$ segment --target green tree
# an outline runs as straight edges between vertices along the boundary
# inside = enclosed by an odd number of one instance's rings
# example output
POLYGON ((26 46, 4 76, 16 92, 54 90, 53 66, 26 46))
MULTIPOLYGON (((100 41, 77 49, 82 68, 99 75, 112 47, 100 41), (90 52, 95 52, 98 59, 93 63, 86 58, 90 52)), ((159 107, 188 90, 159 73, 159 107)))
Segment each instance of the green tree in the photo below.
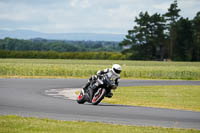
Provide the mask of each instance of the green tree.
POLYGON ((170 8, 169 8, 167 13, 165 14, 164 14, 167 24, 167 32, 169 40, 168 51, 168 58, 171 59, 172 59, 173 53, 173 48, 176 42, 176 40, 175 42, 177 36, 176 33, 176 24, 180 16, 179 13, 182 10, 178 9, 178 7, 177 0, 173 0, 175 1, 170 5, 170 8))
MULTIPOLYGON (((125 39, 119 44, 122 46, 126 46, 128 45, 132 47, 128 51, 133 53, 133 59, 155 59, 159 58, 159 59, 163 58, 164 54, 161 53, 163 53, 162 50, 164 47, 165 42, 165 38, 166 38, 164 33, 165 27, 165 22, 164 17, 163 17, 159 14, 153 14, 151 17, 146 11, 145 13, 141 12, 139 15, 139 17, 136 17, 135 21, 137 25, 133 27, 133 29, 128 31, 128 35, 126 35, 126 39, 125 39)), ((127 50, 126 51, 123 52, 127 52, 127 50)))
POLYGON ((195 61, 200 61, 200 12, 198 12, 192 22, 193 24, 193 40, 194 46, 192 52, 192 60, 195 61))
POLYGON ((151 28, 151 36, 150 40, 152 45, 154 48, 154 50, 152 50, 152 53, 156 58, 157 59, 163 60, 164 56, 165 58, 167 53, 165 52, 166 46, 166 34, 164 32, 166 28, 165 25, 165 21, 164 17, 159 14, 155 13, 155 14, 151 16, 151 22, 150 20, 151 28))
POLYGON ((188 18, 184 19, 185 18, 180 18, 179 22, 178 20, 176 25, 177 29, 176 27, 176 32, 177 36, 175 42, 176 40, 175 46, 174 44, 174 49, 173 58, 174 60, 187 61, 191 61, 192 59, 192 52, 194 47, 193 46, 194 42, 193 44, 193 36, 192 23, 188 18))

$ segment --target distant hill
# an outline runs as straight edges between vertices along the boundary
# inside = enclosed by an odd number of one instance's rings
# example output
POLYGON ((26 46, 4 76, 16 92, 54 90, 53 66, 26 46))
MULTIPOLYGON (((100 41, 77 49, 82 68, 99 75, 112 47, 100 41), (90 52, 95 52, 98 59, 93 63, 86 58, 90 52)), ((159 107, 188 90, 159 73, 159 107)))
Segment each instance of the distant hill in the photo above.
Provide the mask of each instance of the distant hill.
POLYGON ((6 37, 21 39, 26 39, 41 38, 55 40, 71 40, 78 41, 83 40, 88 41, 86 40, 95 41, 116 41, 118 42, 123 40, 125 36, 124 34, 118 34, 100 33, 45 33, 37 32, 29 30, 13 30, 15 31, 0 30, 0 39, 2 39, 6 37))

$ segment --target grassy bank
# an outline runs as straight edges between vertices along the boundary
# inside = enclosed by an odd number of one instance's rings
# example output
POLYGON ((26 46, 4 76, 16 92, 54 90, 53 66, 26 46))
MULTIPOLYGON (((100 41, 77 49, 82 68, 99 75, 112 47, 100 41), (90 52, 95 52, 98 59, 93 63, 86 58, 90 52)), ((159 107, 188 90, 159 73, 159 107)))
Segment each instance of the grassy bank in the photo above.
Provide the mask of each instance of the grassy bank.
POLYGON ((114 92, 114 96, 110 99, 104 99, 103 103, 104 102, 115 104, 131 105, 136 106, 156 107, 161 108, 179 109, 196 111, 200 111, 200 96, 199 98, 200 90, 200 86, 137 86, 135 87, 120 87, 114 92))
POLYGON ((73 77, 88 77, 96 73, 100 69, 108 68, 112 66, 112 64, 117 63, 123 66, 123 71, 121 75, 122 78, 132 78, 155 79, 170 79, 193 80, 200 80, 200 62, 169 62, 147 61, 127 61, 105 60, 74 60, 44 59, 0 59, 0 77, 29 77, 33 78, 38 77, 54 77, 52 78, 60 77, 64 78, 73 77))
POLYGON ((84 132, 91 133, 199 133, 200 131, 199 130, 191 129, 182 129, 170 128, 150 127, 140 127, 134 126, 120 125, 106 124, 94 122, 75 122, 61 121, 45 119, 31 118, 27 118, 15 116, 0 116, 0 133, 86 133, 84 132))

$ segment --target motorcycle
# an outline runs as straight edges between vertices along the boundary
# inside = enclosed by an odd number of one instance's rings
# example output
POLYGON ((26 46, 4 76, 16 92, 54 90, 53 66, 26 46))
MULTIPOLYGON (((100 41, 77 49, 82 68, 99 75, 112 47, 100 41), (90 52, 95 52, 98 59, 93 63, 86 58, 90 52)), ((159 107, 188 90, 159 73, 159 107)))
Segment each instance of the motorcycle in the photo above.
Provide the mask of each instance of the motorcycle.
POLYGON ((111 93, 111 89, 115 89, 118 87, 114 84, 116 83, 110 79, 107 74, 105 74, 101 77, 98 77, 96 81, 91 81, 91 82, 86 91, 83 90, 83 88, 78 96, 77 101, 77 103, 82 104, 84 104, 86 102, 93 103, 91 104, 96 105, 98 104, 103 100, 105 96, 110 97, 108 96, 107 96, 110 91, 111 93), (93 90, 91 89, 96 82, 98 82, 98 84, 100 84, 96 90, 93 90))

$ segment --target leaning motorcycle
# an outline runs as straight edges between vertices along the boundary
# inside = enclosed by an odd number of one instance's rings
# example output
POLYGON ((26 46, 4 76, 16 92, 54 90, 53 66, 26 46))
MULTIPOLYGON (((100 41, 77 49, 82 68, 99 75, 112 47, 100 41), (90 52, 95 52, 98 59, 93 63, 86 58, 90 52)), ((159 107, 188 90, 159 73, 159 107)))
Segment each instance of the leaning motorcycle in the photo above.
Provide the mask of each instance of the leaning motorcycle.
POLYGON ((78 96, 77 101, 80 104, 84 104, 86 102, 93 103, 91 104, 96 105, 100 103, 104 98, 111 90, 111 89, 115 89, 118 87, 115 84, 115 82, 111 80, 110 79, 107 74, 106 74, 101 77, 102 78, 97 78, 97 80, 95 81, 91 81, 91 82, 86 91, 83 90, 83 88, 78 96), (91 89, 92 87, 97 81, 100 85, 101 84, 96 90, 93 90, 91 89))

